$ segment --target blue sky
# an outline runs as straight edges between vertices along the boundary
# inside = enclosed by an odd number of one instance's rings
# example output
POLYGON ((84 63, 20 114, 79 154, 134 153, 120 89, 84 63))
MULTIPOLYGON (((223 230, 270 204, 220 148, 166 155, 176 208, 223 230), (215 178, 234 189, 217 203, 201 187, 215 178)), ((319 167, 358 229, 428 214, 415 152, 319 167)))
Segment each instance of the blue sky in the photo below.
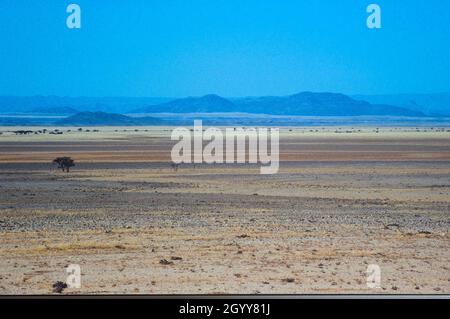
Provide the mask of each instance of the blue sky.
POLYGON ((214 93, 226 96, 269 95, 284 95, 306 90, 340 92, 350 94, 429 93, 450 91, 450 1, 444 0, 366 0, 320 0, 314 1, 230 0, 148 1, 58 0, 35 1, 15 0, 0 0, 0 95, 122 96, 161 96, 176 97, 214 93), (382 30, 369 30, 366 26, 366 6, 374 1, 382 8, 382 30), (81 5, 82 29, 76 30, 66 28, 66 6, 72 2, 81 5))

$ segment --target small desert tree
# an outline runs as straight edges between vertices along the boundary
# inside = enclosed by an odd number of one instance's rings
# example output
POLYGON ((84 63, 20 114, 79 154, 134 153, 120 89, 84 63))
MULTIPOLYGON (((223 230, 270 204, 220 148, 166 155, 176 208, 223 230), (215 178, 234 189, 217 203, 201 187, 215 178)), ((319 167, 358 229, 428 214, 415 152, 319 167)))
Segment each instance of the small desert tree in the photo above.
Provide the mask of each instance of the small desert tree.
POLYGON ((69 157, 58 157, 53 160, 53 161, 54 164, 58 164, 58 168, 62 169, 63 173, 64 171, 69 172, 70 167, 76 166, 75 165, 74 160, 69 157))

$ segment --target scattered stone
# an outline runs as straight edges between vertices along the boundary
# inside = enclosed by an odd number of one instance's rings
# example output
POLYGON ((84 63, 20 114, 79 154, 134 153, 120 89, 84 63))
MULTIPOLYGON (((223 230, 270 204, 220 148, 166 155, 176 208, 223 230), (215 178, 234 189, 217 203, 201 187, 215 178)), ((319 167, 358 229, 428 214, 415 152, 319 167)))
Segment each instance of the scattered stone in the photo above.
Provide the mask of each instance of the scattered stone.
POLYGON ((165 265, 170 265, 174 263, 165 259, 161 259, 159 262, 160 264, 165 265))
POLYGON ((182 260, 182 257, 174 256, 173 257, 172 255, 171 260, 182 260))
POLYGON ((295 279, 293 278, 286 278, 281 280, 283 281, 281 282, 291 283, 295 282, 295 279))
POLYGON ((386 224, 383 223, 384 229, 390 229, 391 227, 395 227, 400 228, 400 225, 396 223, 386 224))
POLYGON ((65 288, 67 288, 67 284, 61 281, 56 281, 58 282, 54 283, 52 287, 53 287, 53 292, 56 293, 62 293, 65 288))
POLYGON ((247 238, 251 236, 244 234, 243 234, 236 237, 239 238, 247 238))

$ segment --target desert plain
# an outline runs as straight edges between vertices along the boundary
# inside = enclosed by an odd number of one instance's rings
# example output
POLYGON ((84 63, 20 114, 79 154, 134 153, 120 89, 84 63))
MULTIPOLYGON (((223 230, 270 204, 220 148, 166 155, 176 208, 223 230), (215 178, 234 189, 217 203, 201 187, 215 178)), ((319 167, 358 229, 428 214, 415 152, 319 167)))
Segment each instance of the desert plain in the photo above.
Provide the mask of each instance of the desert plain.
POLYGON ((331 294, 338 293, 363 294, 449 294, 450 287, 450 130, 446 128, 370 127, 347 128, 327 127, 284 127, 280 135, 280 168, 277 174, 261 175, 257 164, 181 164, 176 171, 171 165, 170 151, 174 142, 170 140, 171 127, 132 127, 60 128, 62 135, 40 134, 17 135, 11 132, 20 128, 0 127, 0 294, 52 294, 54 282, 67 280, 66 266, 77 263, 81 269, 81 288, 65 288, 63 294, 331 294), (77 165, 68 173, 62 172, 50 162, 57 156, 71 156, 77 165), (380 288, 370 288, 367 284, 368 266, 377 264, 381 271, 380 288))

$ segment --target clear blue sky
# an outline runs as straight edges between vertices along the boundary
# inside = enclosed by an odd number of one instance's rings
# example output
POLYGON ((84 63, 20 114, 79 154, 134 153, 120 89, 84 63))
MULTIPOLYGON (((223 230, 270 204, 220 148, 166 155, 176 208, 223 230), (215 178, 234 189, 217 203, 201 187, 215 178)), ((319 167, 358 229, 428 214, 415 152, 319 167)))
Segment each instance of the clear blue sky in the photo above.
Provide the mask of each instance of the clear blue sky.
POLYGON ((350 94, 405 93, 426 93, 450 91, 450 1, 446 0, 307 0, 179 0, 129 0, 76 0, 72 1, 56 0, 37 1, 15 0, 0 0, 0 95, 127 96, 163 96, 176 97, 214 93, 226 96, 267 95, 284 95, 306 90, 340 92, 350 94), (366 6, 374 1, 382 8, 382 30, 369 30, 366 26, 366 6), (66 6, 72 2, 79 4, 82 11, 82 30, 71 30, 66 27, 66 6))

